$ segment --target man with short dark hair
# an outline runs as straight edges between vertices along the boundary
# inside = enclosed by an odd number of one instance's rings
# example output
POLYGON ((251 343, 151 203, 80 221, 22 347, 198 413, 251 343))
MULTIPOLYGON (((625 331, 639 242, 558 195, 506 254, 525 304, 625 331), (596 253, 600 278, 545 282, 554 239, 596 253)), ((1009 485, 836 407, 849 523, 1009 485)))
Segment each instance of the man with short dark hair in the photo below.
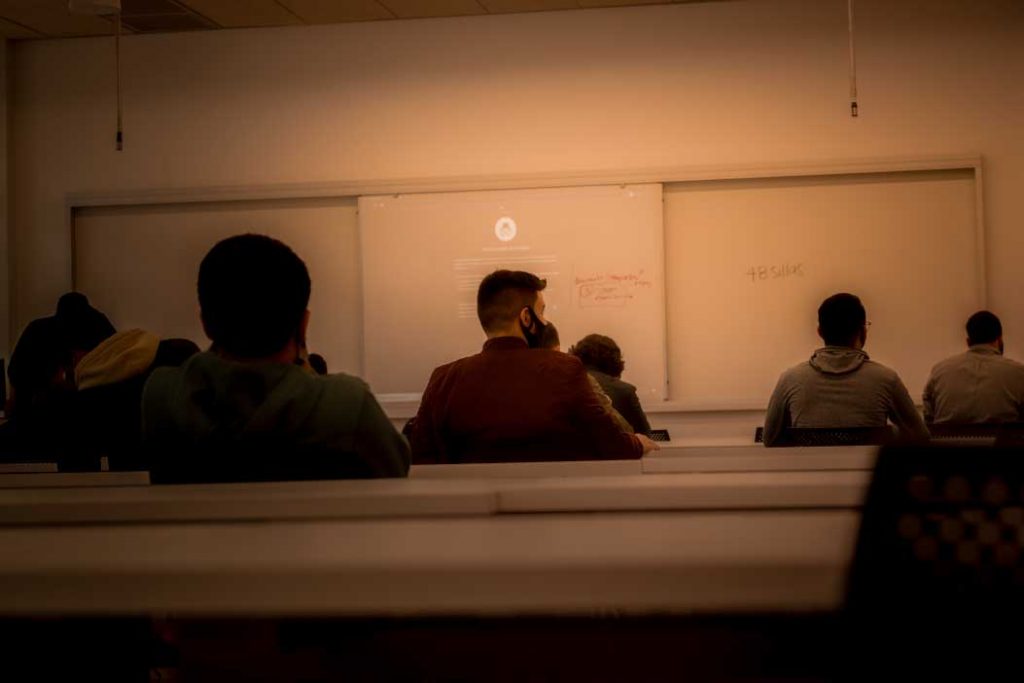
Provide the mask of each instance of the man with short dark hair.
POLYGON ((213 247, 199 266, 198 293, 204 330, 213 343, 210 351, 193 356, 182 367, 156 369, 146 384, 142 402, 143 441, 151 457, 153 479, 158 482, 393 477, 408 474, 409 446, 393 427, 362 379, 341 374, 319 377, 302 365, 311 283, 305 264, 287 245, 266 236, 248 234, 227 238, 213 247))
POLYGON ((924 417, 927 422, 938 424, 991 424, 1024 422, 1024 365, 1003 356, 1003 332, 999 318, 991 312, 983 310, 971 315, 966 324, 968 350, 940 362, 933 369, 923 392, 924 417))
POLYGON ((477 305, 478 318, 487 337, 482 352, 439 367, 432 373, 412 429, 413 461, 419 463, 442 463, 636 458, 657 446, 645 437, 626 434, 604 408, 591 387, 584 367, 577 358, 541 347, 545 326, 545 281, 528 272, 500 270, 485 277, 478 290, 477 305))
POLYGON ((780 378, 770 400, 765 419, 763 439, 766 446, 781 445, 788 428, 843 428, 884 427, 890 420, 898 429, 902 439, 927 439, 928 431, 897 372, 871 360, 863 350, 867 336, 866 312, 858 297, 847 293, 840 293, 826 299, 818 309, 818 334, 827 345, 815 351, 810 360, 786 371, 780 378))

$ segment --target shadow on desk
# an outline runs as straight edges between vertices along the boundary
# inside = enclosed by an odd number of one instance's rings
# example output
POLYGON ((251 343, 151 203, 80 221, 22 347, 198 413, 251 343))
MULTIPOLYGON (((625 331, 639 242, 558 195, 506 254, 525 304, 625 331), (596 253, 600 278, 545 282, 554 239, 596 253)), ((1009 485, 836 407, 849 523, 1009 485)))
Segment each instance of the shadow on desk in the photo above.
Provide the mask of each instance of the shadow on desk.
POLYGON ((836 618, 829 615, 802 615, 634 617, 603 615, 586 618, 559 617, 352 619, 179 619, 149 623, 145 620, 53 620, 30 622, 27 630, 24 621, 0 622, 0 635, 12 653, 0 665, 5 674, 20 660, 35 680, 85 680, 100 675, 100 680, 145 680, 150 670, 186 681, 255 680, 294 682, 305 681, 587 681, 765 681, 798 680, 804 683, 829 680, 836 640, 836 618))

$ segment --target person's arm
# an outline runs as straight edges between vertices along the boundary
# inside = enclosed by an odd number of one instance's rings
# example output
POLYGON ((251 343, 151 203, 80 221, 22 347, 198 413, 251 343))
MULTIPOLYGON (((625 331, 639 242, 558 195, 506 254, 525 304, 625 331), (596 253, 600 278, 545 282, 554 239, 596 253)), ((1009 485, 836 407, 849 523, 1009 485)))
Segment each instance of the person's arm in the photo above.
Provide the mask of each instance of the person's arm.
POLYGON ((408 442, 395 428, 380 406, 373 394, 367 389, 362 404, 354 435, 354 449, 364 459, 375 477, 407 477, 410 464, 410 450, 408 442))
POLYGON ((627 395, 625 411, 623 415, 632 426, 636 433, 641 434, 649 435, 651 431, 650 425, 641 405, 635 387, 631 387, 627 395))
POLYGON ((647 439, 623 431, 607 411, 590 385, 587 374, 582 364, 577 362, 568 371, 567 383, 570 393, 570 401, 575 410, 574 422, 581 434, 589 438, 594 447, 596 459, 625 459, 638 458, 657 446, 647 439))
POLYGON ((444 444, 438 433, 434 414, 438 401, 438 393, 442 375, 441 368, 437 368, 433 373, 422 396, 419 409, 413 423, 410 437, 412 456, 412 461, 417 464, 436 464, 446 462, 444 444))
POLYGON ((632 434, 634 430, 627 419, 616 410, 611 399, 604 390, 594 376, 588 373, 587 376, 592 389, 605 409, 625 432, 632 434))
POLYGON ((789 401, 787 384, 784 376, 779 379, 771 397, 766 411, 763 434, 763 444, 767 447, 772 447, 778 445, 781 438, 785 432, 791 425, 791 417, 789 411, 789 401))
POLYGON ((898 376, 894 376, 891 388, 891 410, 890 419, 899 431, 899 439, 904 440, 912 440, 919 441, 929 439, 930 433, 921 415, 917 410, 904 384, 898 376))

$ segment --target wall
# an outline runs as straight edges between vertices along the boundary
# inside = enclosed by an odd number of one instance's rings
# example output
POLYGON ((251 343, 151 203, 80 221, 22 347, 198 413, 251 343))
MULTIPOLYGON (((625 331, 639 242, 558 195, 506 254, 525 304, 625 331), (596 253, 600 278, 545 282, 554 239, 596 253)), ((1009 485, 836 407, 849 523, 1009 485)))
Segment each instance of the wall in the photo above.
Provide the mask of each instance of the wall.
POLYGON ((1004 318, 1010 353, 1024 353, 1024 307, 1015 307, 1024 257, 1024 88, 1024 4, 1014 0, 861 0, 856 4, 861 118, 848 116, 846 6, 843 0, 739 0, 725 2, 480 17, 128 37, 123 47, 126 148, 114 152, 113 44, 104 38, 18 43, 13 50, 12 219, 15 261, 12 332, 52 310, 56 297, 70 286, 71 266, 66 200, 69 194, 153 189, 612 170, 657 167, 721 167, 977 153, 984 155, 989 302, 1004 318))

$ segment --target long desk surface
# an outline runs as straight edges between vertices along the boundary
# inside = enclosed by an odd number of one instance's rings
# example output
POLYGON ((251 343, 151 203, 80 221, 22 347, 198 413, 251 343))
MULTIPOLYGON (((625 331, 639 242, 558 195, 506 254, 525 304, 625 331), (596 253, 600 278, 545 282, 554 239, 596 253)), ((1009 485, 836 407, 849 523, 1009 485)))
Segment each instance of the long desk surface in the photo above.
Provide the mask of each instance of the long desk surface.
POLYGON ((613 610, 625 613, 734 613, 831 610, 839 606, 858 521, 857 512, 846 510, 693 513, 681 512, 502 515, 466 518, 269 521, 224 523, 0 528, 0 582, 18 589, 0 591, 0 614, 137 614, 159 612, 183 615, 226 615, 591 614, 613 610))
MULTIPOLYGON (((874 453, 832 451, 819 461, 804 449, 798 454, 757 454, 813 464, 833 458, 824 469, 798 471, 781 460, 774 471, 705 471, 708 452, 664 449, 625 474, 612 471, 617 463, 595 463, 607 469, 587 475, 591 463, 559 463, 544 476, 486 476, 478 470, 473 478, 415 478, 408 480, 286 482, 259 484, 149 486, 145 473, 4 475, 8 477, 83 477, 92 486, 0 489, 0 581, 19 589, 0 592, 0 614, 117 614, 159 612, 202 615, 249 614, 397 615, 634 612, 738 612, 828 610, 837 607, 869 473, 851 465, 866 466, 874 453), (651 464, 666 465, 683 462, 682 472, 652 472, 651 464)), ((747 452, 722 453, 721 459, 753 457, 747 452)))
POLYGON ((802 472, 782 471, 538 478, 534 479, 443 479, 291 482, 94 488, 0 489, 0 525, 53 524, 114 524, 156 522, 398 518, 442 516, 482 516, 507 513, 686 510, 724 510, 858 508, 870 479, 868 472, 842 471, 802 472))
MULTIPOLYGON (((737 472, 771 471, 872 470, 877 451, 877 447, 827 447, 767 449, 760 445, 732 446, 686 446, 671 442, 641 459, 631 460, 496 463, 477 463, 453 465, 414 465, 410 471, 410 479, 538 478, 543 477, 612 476, 647 473, 737 472)), ((55 472, 56 464, 32 463, 7 465, 0 469, 0 489, 14 488, 69 487, 101 486, 105 487, 145 485, 149 483, 148 472, 96 472, 74 473, 55 472)))

